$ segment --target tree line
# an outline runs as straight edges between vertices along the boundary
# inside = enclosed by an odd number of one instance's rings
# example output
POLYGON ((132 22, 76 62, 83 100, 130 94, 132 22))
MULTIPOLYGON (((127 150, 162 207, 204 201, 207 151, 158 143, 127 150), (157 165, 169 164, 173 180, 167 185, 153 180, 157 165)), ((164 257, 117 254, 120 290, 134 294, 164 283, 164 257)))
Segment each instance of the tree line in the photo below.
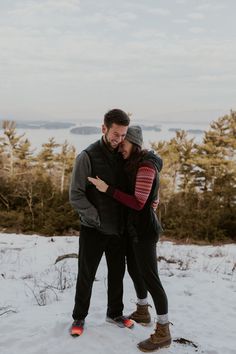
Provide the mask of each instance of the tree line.
MULTIPOLYGON (((215 120, 204 134, 202 143, 197 143, 184 131, 177 131, 175 137, 167 141, 154 142, 151 147, 163 158, 164 166, 161 175, 160 202, 157 213, 164 229, 164 235, 175 239, 214 242, 212 241, 236 240, 236 153, 236 111, 230 111, 230 113, 215 120)), ((0 138, 0 230, 7 232, 37 233, 45 235, 62 235, 79 230, 80 225, 77 213, 71 207, 68 198, 68 192, 71 174, 76 153, 76 149, 66 141, 62 144, 57 144, 54 138, 50 138, 37 153, 32 149, 30 141, 23 135, 18 135, 15 123, 11 121, 4 121, 0 138)))
POLYGON ((167 234, 174 238, 202 240, 210 242, 221 240, 230 239, 236 241, 236 128, 236 112, 231 110, 230 114, 221 117, 212 123, 208 131, 205 131, 202 143, 198 144, 188 137, 185 131, 177 131, 175 137, 169 141, 158 142, 153 144, 153 148, 161 155, 164 160, 164 167, 161 176, 161 201, 159 209, 159 214, 167 234))
POLYGON ((23 136, 17 134, 15 122, 10 121, 3 121, 3 136, 0 136, 0 225, 1 229, 9 232, 38 233, 47 235, 62 234, 70 229, 78 229, 79 225, 78 216, 69 204, 68 197, 69 180, 76 154, 75 148, 66 141, 62 144, 57 144, 54 138, 50 138, 48 142, 43 144, 40 151, 37 153, 32 149, 30 141, 23 136))

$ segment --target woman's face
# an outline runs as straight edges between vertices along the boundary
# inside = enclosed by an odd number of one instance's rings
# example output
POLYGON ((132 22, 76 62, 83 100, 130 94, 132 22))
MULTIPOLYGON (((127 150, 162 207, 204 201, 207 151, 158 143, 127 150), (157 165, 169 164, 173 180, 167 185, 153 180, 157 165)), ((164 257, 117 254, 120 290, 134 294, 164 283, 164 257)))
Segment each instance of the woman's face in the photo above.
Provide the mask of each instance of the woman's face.
POLYGON ((130 157, 132 150, 133 144, 129 142, 129 141, 125 139, 124 141, 120 143, 119 147, 119 151, 120 151, 124 159, 128 159, 130 157))

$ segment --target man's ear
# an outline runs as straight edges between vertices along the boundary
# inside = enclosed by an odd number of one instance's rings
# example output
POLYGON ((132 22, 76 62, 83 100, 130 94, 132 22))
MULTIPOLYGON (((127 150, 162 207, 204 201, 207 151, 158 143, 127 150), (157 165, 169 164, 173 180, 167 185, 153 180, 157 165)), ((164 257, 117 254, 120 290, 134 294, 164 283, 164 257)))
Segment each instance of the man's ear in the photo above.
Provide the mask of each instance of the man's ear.
POLYGON ((106 134, 108 129, 107 128, 105 124, 103 124, 102 127, 102 133, 105 134, 106 134))

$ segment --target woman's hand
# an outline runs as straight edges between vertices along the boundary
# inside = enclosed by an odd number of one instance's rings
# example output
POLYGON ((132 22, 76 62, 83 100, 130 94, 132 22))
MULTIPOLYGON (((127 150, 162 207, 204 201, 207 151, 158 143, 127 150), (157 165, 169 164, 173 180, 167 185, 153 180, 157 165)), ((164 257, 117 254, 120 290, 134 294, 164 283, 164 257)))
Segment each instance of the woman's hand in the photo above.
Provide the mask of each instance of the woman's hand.
POLYGON ((88 177, 88 180, 101 192, 106 192, 108 188, 108 185, 102 180, 97 176, 96 178, 88 177))

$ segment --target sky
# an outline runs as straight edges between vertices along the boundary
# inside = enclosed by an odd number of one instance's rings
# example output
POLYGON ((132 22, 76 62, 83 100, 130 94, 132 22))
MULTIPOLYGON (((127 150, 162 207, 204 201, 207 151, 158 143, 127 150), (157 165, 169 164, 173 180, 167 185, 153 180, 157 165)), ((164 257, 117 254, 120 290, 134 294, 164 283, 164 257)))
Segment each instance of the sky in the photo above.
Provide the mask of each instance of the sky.
MULTIPOLYGON (((133 329, 120 328, 105 321, 107 297, 107 268, 104 255, 97 271, 93 289, 89 313, 86 319, 84 334, 78 338, 72 338, 69 334, 69 329, 72 323, 72 314, 77 273, 77 258, 67 258, 55 264, 57 257, 69 253, 76 253, 78 249, 78 237, 46 237, 0 233, 0 260, 1 264, 0 285, 0 342, 1 354, 73 354, 142 354, 136 347, 137 343, 149 337, 155 326, 156 316, 152 298, 148 295, 148 301, 153 306, 148 308, 153 322, 147 326, 136 324, 133 329)), ((173 341, 170 347, 154 352, 160 354, 235 354, 235 332, 236 252, 236 244, 216 246, 176 245, 173 242, 161 242, 157 243, 157 256, 163 258, 158 263, 160 278, 168 296, 169 308, 169 319, 172 323, 170 329, 173 341), (176 342, 181 337, 191 342, 184 345, 176 342)), ((133 284, 127 272, 124 278, 124 314, 128 315, 134 311, 136 298, 133 284)))
POLYGON ((139 0, 23 0, 0 1, 0 119, 30 120, 37 119, 72 121, 101 119, 106 111, 117 107, 131 113, 136 119, 147 120, 197 121, 212 120, 236 107, 236 29, 235 22, 236 4, 235 0, 139 0))

